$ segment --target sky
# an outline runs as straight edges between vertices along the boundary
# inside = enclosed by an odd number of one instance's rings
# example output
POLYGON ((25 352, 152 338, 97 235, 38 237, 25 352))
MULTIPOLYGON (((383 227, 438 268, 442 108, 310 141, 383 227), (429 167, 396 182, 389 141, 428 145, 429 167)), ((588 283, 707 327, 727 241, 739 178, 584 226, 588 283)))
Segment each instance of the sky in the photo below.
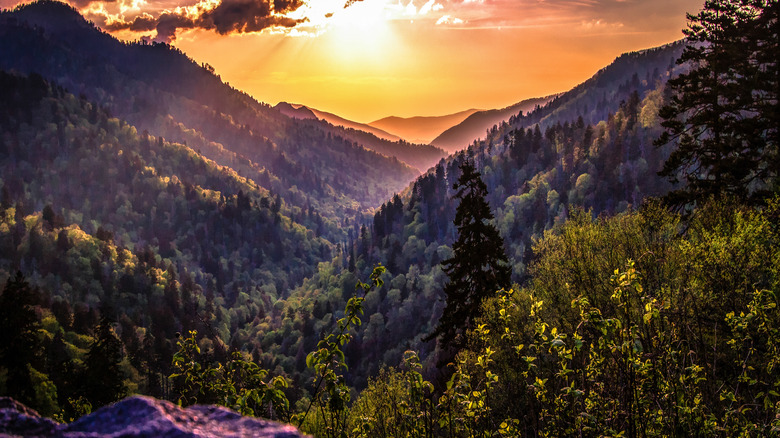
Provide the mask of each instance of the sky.
MULTIPOLYGON (((169 42, 199 63, 209 63, 225 82, 271 105, 281 101, 304 104, 363 123, 392 115, 401 117, 443 115, 471 108, 502 108, 522 100, 566 91, 584 81, 623 53, 657 46, 681 39, 687 13, 699 12, 704 0, 108 0, 68 0, 98 26, 125 40, 145 39, 169 42)), ((0 0, 0 7, 13 7, 18 0, 0 0)))

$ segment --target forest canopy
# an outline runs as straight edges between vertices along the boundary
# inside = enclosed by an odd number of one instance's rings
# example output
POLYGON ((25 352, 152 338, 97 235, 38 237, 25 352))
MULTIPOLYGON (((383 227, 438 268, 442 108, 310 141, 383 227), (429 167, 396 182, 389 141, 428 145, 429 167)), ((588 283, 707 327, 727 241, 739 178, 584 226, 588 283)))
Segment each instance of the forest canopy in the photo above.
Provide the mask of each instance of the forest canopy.
MULTIPOLYGON (((545 105, 496 125, 462 151, 443 159, 397 194, 387 188, 414 174, 407 166, 359 147, 343 131, 312 122, 294 122, 222 84, 204 70, 173 84, 163 72, 121 70, 115 59, 172 60, 165 68, 192 73, 193 62, 169 47, 121 44, 84 23, 84 43, 117 56, 103 65, 79 51, 83 64, 63 62, 64 74, 0 72, 0 391, 65 422, 129 394, 141 393, 188 404, 217 402, 247 414, 288 421, 316 436, 586 436, 773 435, 780 432, 780 330, 780 196, 777 133, 777 0, 711 0, 691 18, 686 41, 621 56, 589 80, 545 105), (65 86, 79 90, 90 77, 100 85, 77 96, 65 86), (487 266, 497 267, 484 282, 472 281, 487 266), (447 349, 457 338, 457 353, 447 349)), ((67 51, 60 37, 20 20, 34 8, 0 14, 0 42, 16 42, 0 59, 24 72, 36 60, 19 54, 37 44, 56 60, 67 51)))

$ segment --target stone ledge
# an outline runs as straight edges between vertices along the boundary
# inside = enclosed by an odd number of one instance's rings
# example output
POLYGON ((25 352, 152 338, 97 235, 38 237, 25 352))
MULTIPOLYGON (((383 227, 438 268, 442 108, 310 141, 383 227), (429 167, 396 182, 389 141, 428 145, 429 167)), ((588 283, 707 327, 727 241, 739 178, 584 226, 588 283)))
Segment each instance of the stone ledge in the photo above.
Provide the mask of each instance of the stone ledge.
POLYGON ((104 407, 69 424, 60 424, 50 419, 41 417, 37 412, 10 398, 0 396, 0 436, 75 438, 120 437, 162 437, 191 438, 220 437, 231 438, 235 437, 260 438, 306 438, 295 427, 288 425, 251 417, 245 417, 225 407, 198 405, 187 408, 181 408, 172 403, 145 396, 133 396, 104 407))

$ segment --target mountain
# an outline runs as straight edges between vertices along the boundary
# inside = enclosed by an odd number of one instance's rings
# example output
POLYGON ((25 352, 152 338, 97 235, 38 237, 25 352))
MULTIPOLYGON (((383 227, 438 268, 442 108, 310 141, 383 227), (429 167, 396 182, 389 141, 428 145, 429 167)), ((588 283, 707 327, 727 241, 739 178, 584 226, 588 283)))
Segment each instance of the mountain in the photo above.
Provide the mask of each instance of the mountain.
POLYGON ((287 116, 298 119, 321 121, 328 124, 334 135, 342 136, 362 145, 366 148, 389 157, 393 157, 417 169, 423 173, 446 156, 446 152, 434 146, 426 144, 413 144, 371 126, 351 121, 336 115, 307 107, 303 105, 281 102, 273 107, 287 116))
POLYGON ((340 222, 358 218, 402 188, 419 173, 396 159, 366 149, 340 129, 321 121, 292 119, 224 83, 207 64, 198 65, 178 50, 165 44, 124 43, 95 28, 68 5, 53 1, 37 1, 0 14, 0 68, 25 73, 36 73, 91 101, 144 132, 184 144, 219 164, 233 169, 303 211, 315 210, 324 220, 324 234, 333 241, 345 239, 340 222))
POLYGON ((0 170, 0 279, 29 284, 27 298, 47 319, 45 345, 57 344, 59 356, 32 365, 41 372, 46 372, 61 391, 44 406, 69 408, 68 391, 83 391, 86 355, 93 339, 95 326, 104 318, 113 321, 127 357, 123 369, 145 393, 163 396, 178 335, 194 329, 205 336, 211 357, 226 358, 235 334, 251 320, 260 320, 275 312, 274 304, 316 272, 317 265, 330 259, 337 246, 322 237, 328 226, 325 218, 311 208, 303 211, 245 177, 183 145, 144 133, 82 96, 77 97, 36 74, 25 76, 0 71, 0 170))
POLYGON ((367 125, 395 134, 409 141, 430 144, 433 139, 447 129, 461 122, 472 114, 480 110, 475 109, 471 109, 444 116, 420 116, 405 118, 393 116, 388 117, 374 121, 367 125))
POLYGON ((82 376, 95 325, 103 318, 111 319, 128 358, 123 367, 136 391, 163 396, 179 334, 197 329, 210 357, 224 360, 232 345, 273 369, 279 362, 233 337, 251 321, 271 320, 277 301, 314 274, 349 237, 348 228, 420 173, 398 160, 367 149, 344 135, 347 131, 317 120, 295 120, 224 84, 208 65, 198 65, 174 48, 163 44, 123 43, 95 28, 68 5, 44 0, 0 13, 0 210, 0 282, 14 278, 18 270, 27 279, 34 304, 48 319, 46 342, 54 340, 60 354, 58 362, 35 363, 33 367, 49 376, 64 398, 49 400, 48 407, 70 406, 65 389, 90 381, 82 376))
POLYGON ((469 115, 464 120, 440 133, 437 137, 433 139, 430 143, 451 153, 464 149, 476 139, 485 137, 485 132, 495 125, 500 123, 521 112, 529 112, 533 110, 538 106, 542 106, 551 100, 553 96, 548 97, 528 99, 502 109, 498 109, 482 111, 477 111, 469 115))
POLYGON ((335 126, 342 126, 346 128, 367 132, 379 138, 393 142, 401 140, 401 137, 389 133, 367 124, 352 121, 331 113, 318 110, 310 107, 305 107, 308 109, 318 118, 327 122, 335 126))
MULTIPOLYGON (((668 80, 673 72, 680 72, 683 67, 677 66, 676 62, 685 47, 685 41, 681 40, 655 48, 622 54, 609 65, 581 84, 571 90, 556 97, 543 107, 518 118, 514 122, 510 119, 510 124, 518 122, 528 125, 539 123, 546 125, 561 123, 581 116, 586 123, 596 124, 613 113, 615 104, 630 99, 632 90, 649 90, 668 80)), ((646 124, 657 123, 657 108, 647 108, 642 116, 646 124)))
POLYGON ((276 110, 288 117, 296 119, 312 119, 316 120, 319 118, 310 109, 304 106, 297 105, 293 105, 285 102, 280 102, 272 108, 276 110))
MULTIPOLYGON (((436 325, 444 306, 443 284, 447 281, 439 263, 453 255, 451 246, 457 235, 453 224, 456 206, 452 186, 459 176, 459 164, 468 158, 474 161, 489 191, 488 199, 514 271, 513 280, 522 284, 528 277, 534 242, 547 231, 563 223, 573 209, 582 208, 595 216, 615 214, 639 205, 645 197, 663 195, 673 188, 669 182, 657 175, 672 146, 657 148, 652 144, 661 132, 657 111, 662 104, 665 81, 680 68, 674 64, 685 44, 677 43, 654 49, 626 54, 579 86, 527 114, 510 116, 507 121, 489 129, 484 137, 421 176, 402 193, 380 206, 371 223, 351 230, 352 241, 331 262, 322 264, 316 275, 295 290, 287 300, 286 310, 307 309, 296 321, 303 333, 319 330, 318 320, 345 305, 346 297, 351 296, 356 279, 366 278, 377 262, 387 267, 386 289, 366 296, 364 323, 347 349, 350 381, 359 388, 384 365, 400 364, 406 350, 418 351, 429 375, 436 375, 437 345, 421 341, 436 325)), ((263 341, 260 348, 279 356, 295 357, 295 349, 263 341)), ((260 336, 260 327, 248 330, 246 341, 260 336)), ((273 322, 275 334, 287 323, 281 320, 273 322)), ((304 349, 317 344, 304 336, 304 349)))
POLYGON ((402 139, 396 141, 392 141, 380 138, 366 131, 350 128, 345 128, 341 126, 334 127, 327 124, 341 136, 363 146, 368 149, 388 157, 396 159, 416 169, 422 174, 448 155, 445 151, 432 145, 410 143, 402 139))

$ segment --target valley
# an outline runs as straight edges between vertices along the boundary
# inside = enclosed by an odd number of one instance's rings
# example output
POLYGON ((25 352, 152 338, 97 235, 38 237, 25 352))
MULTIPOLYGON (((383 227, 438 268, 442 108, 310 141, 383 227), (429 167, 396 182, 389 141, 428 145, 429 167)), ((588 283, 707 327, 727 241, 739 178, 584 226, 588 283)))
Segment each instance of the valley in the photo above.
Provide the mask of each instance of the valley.
MULTIPOLYGON (((777 64, 767 53, 777 46, 777 2, 756 2, 722 39, 733 59, 709 49, 707 31, 691 28, 686 39, 621 55, 569 91, 524 100, 502 109, 469 110, 438 117, 388 117, 364 124, 301 104, 265 104, 224 82, 208 64, 198 64, 170 43, 118 40, 63 2, 39 0, 0 12, 0 280, 0 390, 60 421, 68 421, 130 394, 150 395, 186 406, 197 402, 225 405, 245 414, 285 421, 315 436, 523 436, 715 434, 774 431, 780 399, 776 372, 780 238, 778 227, 777 64), (463 260, 482 257, 484 250, 462 253, 470 215, 501 237, 487 252, 505 255, 511 285, 458 299, 476 316, 459 320, 457 343, 437 332, 454 299, 449 285, 463 260), (729 111, 712 110, 709 105, 720 81, 735 81, 719 95, 729 111), (744 60, 735 54, 732 35, 739 35, 753 54, 744 60), (713 80, 697 62, 731 66, 713 80), (467 211, 469 189, 485 204, 467 211)), ((695 20, 709 26, 706 7, 695 20)), ((489 277, 486 269, 463 277, 489 277)))

